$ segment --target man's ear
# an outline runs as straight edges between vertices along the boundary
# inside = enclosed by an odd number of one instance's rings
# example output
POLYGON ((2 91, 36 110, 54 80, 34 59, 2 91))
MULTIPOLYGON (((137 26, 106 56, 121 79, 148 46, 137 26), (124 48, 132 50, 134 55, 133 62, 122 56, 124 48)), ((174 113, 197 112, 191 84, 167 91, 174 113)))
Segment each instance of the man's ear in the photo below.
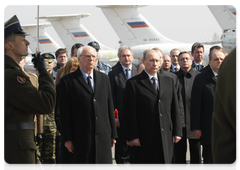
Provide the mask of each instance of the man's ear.
POLYGON ((6 42, 4 46, 7 50, 11 51, 13 48, 13 46, 11 42, 7 42, 7 44, 6 42))

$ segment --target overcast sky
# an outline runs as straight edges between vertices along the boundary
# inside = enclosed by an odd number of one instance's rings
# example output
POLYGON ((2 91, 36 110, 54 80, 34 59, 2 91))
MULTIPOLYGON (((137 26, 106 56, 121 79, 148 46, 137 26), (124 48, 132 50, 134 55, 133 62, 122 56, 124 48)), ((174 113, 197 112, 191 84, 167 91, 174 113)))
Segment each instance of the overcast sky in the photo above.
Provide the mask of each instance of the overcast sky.
MULTIPOLYGON (((214 34, 215 33, 220 36, 222 32, 221 28, 206 5, 176 5, 172 6, 166 5, 150 5, 146 7, 141 7, 137 9, 160 33, 166 37, 180 42, 191 43, 198 41, 200 42, 209 41, 213 38, 214 34)), ((96 7, 96 5, 70 5, 71 3, 68 5, 40 5, 40 16, 53 15, 73 14, 80 13, 88 13, 91 15, 89 17, 81 19, 80 21, 98 41, 107 46, 114 48, 118 48, 119 44, 118 43, 119 39, 117 35, 102 12, 100 8, 96 7)), ((4 8, 4 21, 8 20, 11 17, 16 14, 20 21, 21 25, 28 24, 36 24, 37 9, 37 5, 9 5, 4 8)), ((60 46, 64 46, 62 42, 52 27, 48 27, 44 29, 60 46)), ((40 22, 47 22, 44 20, 40 20, 40 22)))

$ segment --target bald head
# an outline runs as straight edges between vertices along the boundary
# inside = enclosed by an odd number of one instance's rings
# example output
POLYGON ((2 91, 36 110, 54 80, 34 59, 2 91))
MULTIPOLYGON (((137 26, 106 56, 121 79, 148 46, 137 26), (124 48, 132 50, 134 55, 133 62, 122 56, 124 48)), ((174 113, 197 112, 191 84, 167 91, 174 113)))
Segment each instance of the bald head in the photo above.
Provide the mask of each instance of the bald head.
POLYGON ((172 58, 168 55, 163 55, 163 62, 162 67, 164 71, 166 71, 170 72, 171 64, 172 64, 171 59, 172 58))

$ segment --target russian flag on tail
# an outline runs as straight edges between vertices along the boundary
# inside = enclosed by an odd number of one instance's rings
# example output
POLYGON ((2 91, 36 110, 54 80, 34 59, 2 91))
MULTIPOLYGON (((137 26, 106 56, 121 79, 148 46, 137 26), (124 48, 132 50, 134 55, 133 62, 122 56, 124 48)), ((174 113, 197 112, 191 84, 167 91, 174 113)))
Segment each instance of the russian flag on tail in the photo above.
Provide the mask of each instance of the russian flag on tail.
POLYGON ((231 8, 229 9, 235 16, 236 14, 236 8, 231 8))
POLYGON ((132 28, 136 28, 149 27, 144 21, 140 21, 138 22, 128 22, 128 25, 132 28))
POLYGON ((49 39, 39 39, 39 43, 42 44, 51 43, 53 42, 49 39))
POLYGON ((75 36, 73 37, 85 37, 90 36, 85 32, 73 32, 71 33, 75 36))

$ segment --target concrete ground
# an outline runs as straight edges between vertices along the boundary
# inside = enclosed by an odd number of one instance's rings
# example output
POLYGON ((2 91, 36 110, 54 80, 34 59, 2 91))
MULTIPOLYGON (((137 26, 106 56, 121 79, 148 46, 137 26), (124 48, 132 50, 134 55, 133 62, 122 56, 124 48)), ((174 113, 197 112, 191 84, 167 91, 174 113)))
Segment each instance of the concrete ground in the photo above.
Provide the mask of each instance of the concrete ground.
MULTIPOLYGON (((188 145, 190 144, 187 143, 187 146, 188 150, 187 148, 186 159, 187 159, 186 161, 189 165, 190 163, 190 159, 189 146, 188 145)), ((113 164, 116 164, 115 157, 115 147, 116 146, 112 147, 112 156, 113 164)), ((202 162, 203 164, 203 160, 202 158, 202 162)), ((202 146, 201 149, 202 150, 202 146)), ((200 152, 202 153, 202 151, 200 152)))

